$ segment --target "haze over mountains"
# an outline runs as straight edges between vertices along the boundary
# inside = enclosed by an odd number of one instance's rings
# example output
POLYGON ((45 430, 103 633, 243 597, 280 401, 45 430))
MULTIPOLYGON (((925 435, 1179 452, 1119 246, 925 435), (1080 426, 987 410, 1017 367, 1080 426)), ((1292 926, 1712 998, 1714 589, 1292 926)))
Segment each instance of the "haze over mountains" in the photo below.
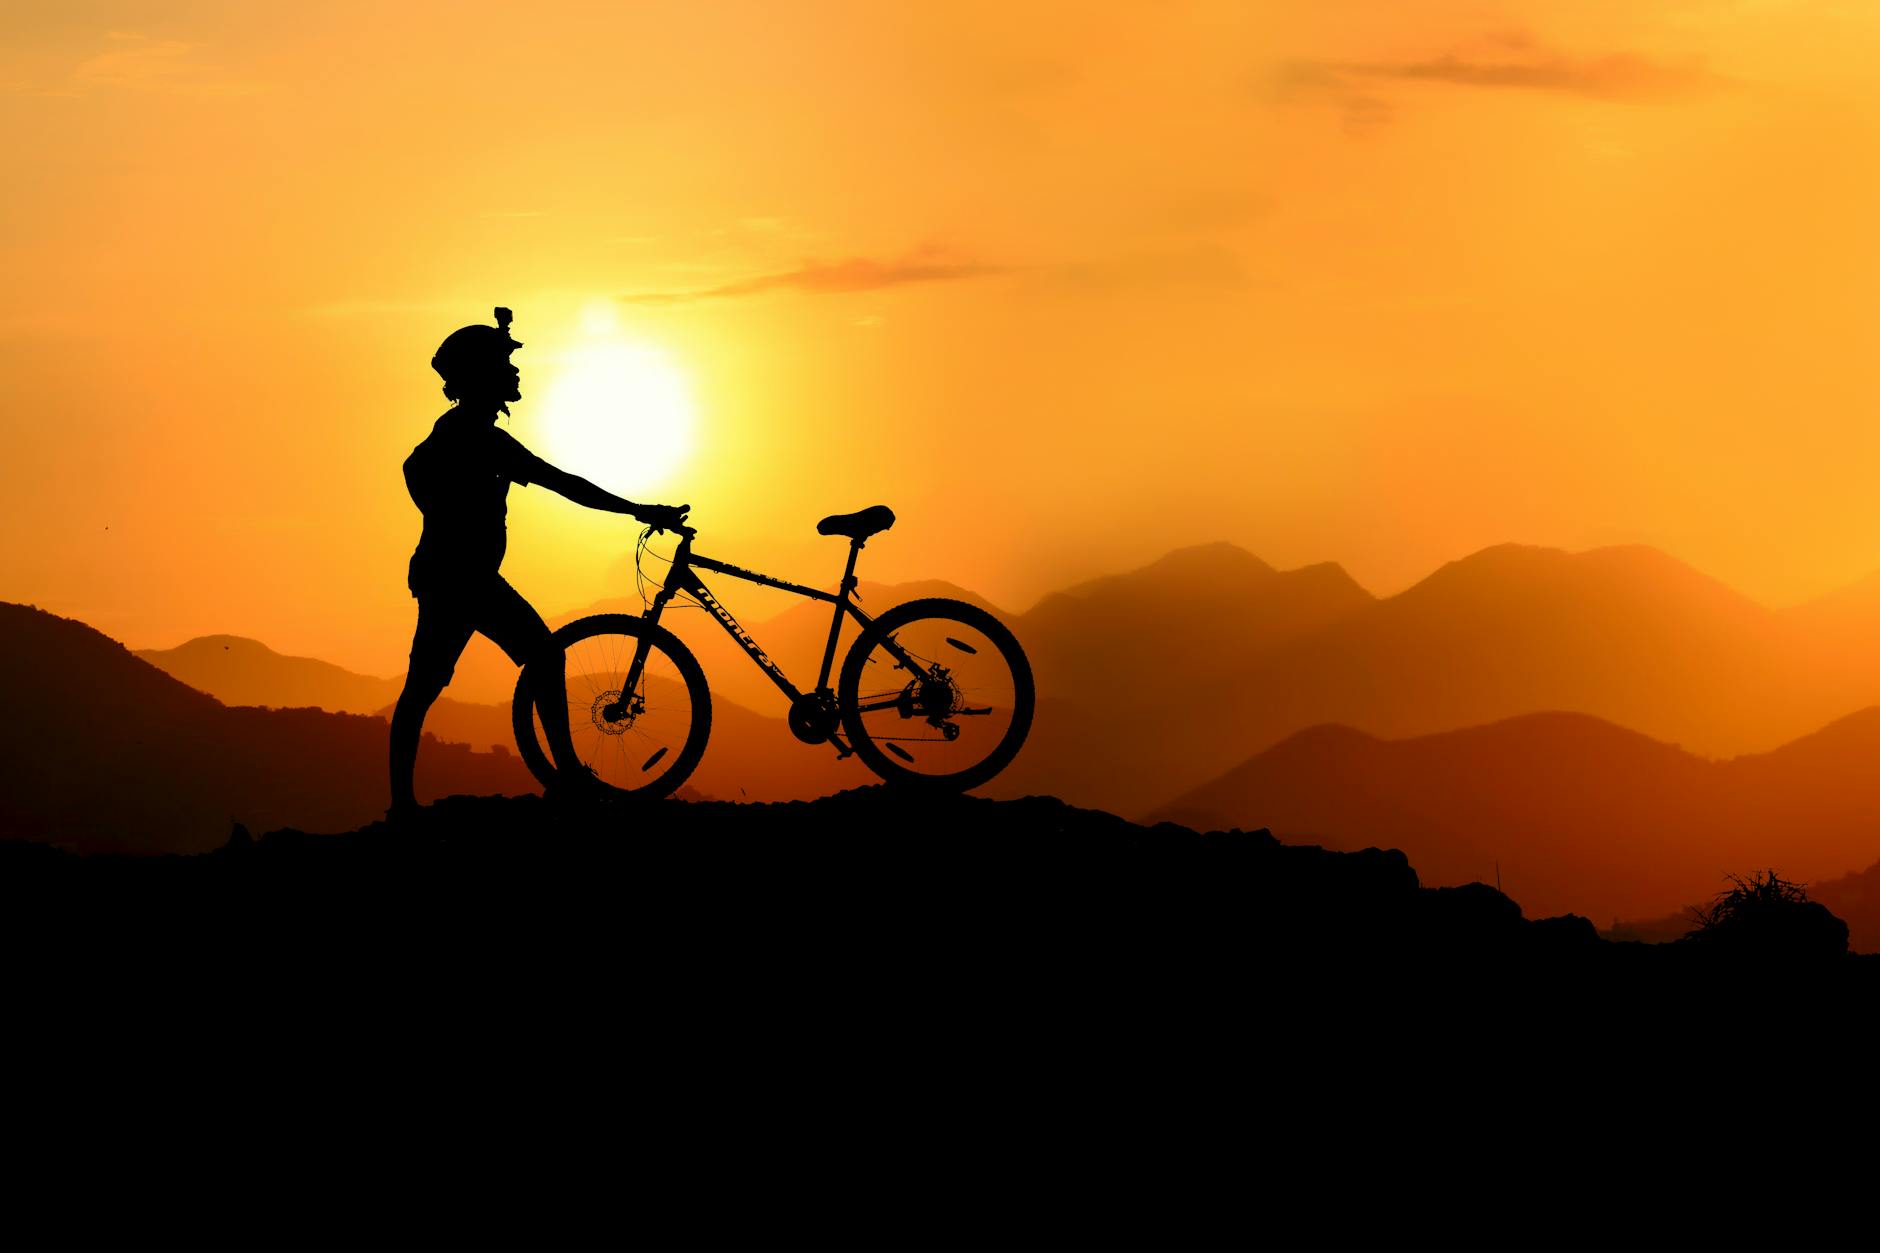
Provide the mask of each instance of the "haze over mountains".
MULTIPOLYGON (((1233 545, 1217 544, 1175 551, 1147 567, 1054 592, 1025 613, 1001 612, 1026 648, 1038 680, 1042 711, 1024 753, 989 790, 993 796, 1045 792, 1126 814, 1145 813, 1304 728, 1335 722, 1384 737, 1423 735, 1549 710, 1584 712, 1708 757, 1767 751, 1880 699, 1880 578, 1799 609, 1769 610, 1653 549, 1626 546, 1575 553, 1507 545, 1451 563, 1398 596, 1375 599, 1332 563, 1281 572, 1233 545)), ((389 705, 398 683, 326 668, 321 691, 307 661, 193 644, 150 657, 195 684, 226 701, 376 710, 389 705), (262 695, 255 656, 274 663, 278 695, 262 695)), ((665 620, 699 655, 716 695, 763 717, 782 717, 782 698, 703 611, 676 609, 665 620)), ((827 637, 828 606, 800 601, 772 618, 745 620, 755 637, 800 683, 812 682, 827 637)), ((478 639, 460 664, 448 697, 473 704, 506 705, 513 691, 515 667, 478 639)), ((928 594, 984 601, 948 583, 862 586, 863 604, 871 613, 928 594)), ((556 625, 591 612, 639 612, 639 601, 608 601, 550 619, 556 625)))
POLYGON ((1833 878, 1880 860, 1880 709, 1869 709, 1769 753, 1714 762, 1582 714, 1540 714, 1412 739, 1384 740, 1341 726, 1301 731, 1152 815, 1204 830, 1264 825, 1285 841, 1355 849, 1383 841, 1404 851, 1430 883, 1497 882, 1545 914, 1564 902, 1599 921, 1656 917, 1709 899, 1727 885, 1725 875, 1776 866, 1789 878, 1810 882, 1833 878))
MULTIPOLYGON (((1203 782, 1302 728, 1333 722, 1389 737, 1428 734, 1551 709, 1587 713, 1709 756, 1767 750, 1880 700, 1880 650, 1861 641, 1880 641, 1880 598, 1846 598, 1795 610, 1769 610, 1652 549, 1612 548, 1575 553, 1503 545, 1450 564, 1398 596, 1365 602, 1353 597, 1318 625, 1269 641, 1208 627, 1211 617, 1292 621, 1303 586, 1278 574, 1222 557, 1214 575, 1158 597, 1166 614, 1192 626, 1152 652, 1134 644, 1142 635, 1117 607, 1089 597, 1087 614, 1059 613, 1082 630, 1081 648, 1121 659, 1077 685, 1041 685, 1078 712, 1038 726, 1023 755, 990 789, 995 796, 1048 789, 1119 813, 1140 813, 1203 782)), ((1033 630, 1027 614, 1014 626, 1045 674, 1065 649, 1063 634, 1033 630)), ((1149 586, 1153 567, 1134 576, 1149 586)))
MULTIPOLYGON (((0 835, 64 844, 88 851, 193 852, 220 846, 237 819, 259 830, 285 821, 315 829, 344 830, 382 815, 387 805, 385 724, 374 718, 310 709, 232 708, 177 681, 86 625, 24 606, 0 603, 0 682, 8 696, 8 716, 0 726, 0 835)), ((516 757, 427 740, 420 755, 417 783, 421 797, 465 791, 510 794, 535 791, 534 781, 516 757)))
MULTIPOLYGON (((1496 864, 1537 908, 1622 918, 1651 917, 1709 897, 1724 871, 1771 863, 1802 879, 1846 875, 1880 859, 1880 804, 1865 767, 1880 758, 1880 723, 1856 712, 1880 702, 1880 577, 1797 609, 1770 610, 1653 549, 1626 546, 1573 553, 1505 544, 1449 564, 1398 596, 1374 598, 1332 563, 1281 572, 1231 544, 1177 550, 1151 565, 1055 592, 1024 613, 1001 612, 1026 648, 1038 680, 1040 707, 1029 743, 1011 768, 984 790, 993 797, 1043 793, 1125 814, 1179 814, 1201 825, 1271 826, 1282 838, 1402 845, 1433 883, 1492 880, 1496 864)), ((782 699, 705 614, 690 609, 666 619, 701 655, 719 714, 698 789, 733 800, 809 797, 864 781, 825 749, 798 745, 781 725, 782 699)), ((514 669, 499 657, 483 674, 468 656, 450 695, 495 691, 495 700, 440 705, 433 728, 476 745, 503 744, 514 669)), ((827 637, 828 607, 806 602, 745 625, 794 677, 811 680, 827 637)), ((862 585, 869 612, 925 594, 979 599, 948 584, 862 585)), ((396 682, 324 671, 332 703, 396 682)), ((309 695, 305 660, 279 659, 281 692, 309 695)), ((214 674, 218 650, 197 647, 198 677, 213 691, 239 692, 214 674)), ((594 611, 639 612, 637 598, 556 616, 555 624, 594 611)))
POLYGON ((182 682, 227 704, 284 707, 315 707, 344 713, 369 713, 397 697, 402 678, 382 678, 357 674, 322 660, 282 655, 259 641, 228 635, 198 637, 172 649, 138 649, 133 654, 182 682))

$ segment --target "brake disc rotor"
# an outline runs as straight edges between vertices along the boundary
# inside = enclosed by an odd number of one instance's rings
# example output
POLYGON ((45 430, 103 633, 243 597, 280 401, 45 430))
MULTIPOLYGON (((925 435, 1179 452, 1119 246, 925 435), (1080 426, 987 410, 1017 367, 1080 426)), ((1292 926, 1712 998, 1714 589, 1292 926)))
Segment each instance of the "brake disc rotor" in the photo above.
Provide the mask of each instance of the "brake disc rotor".
POLYGON ((623 705, 621 691, 616 689, 603 692, 596 697, 591 706, 591 718, 595 726, 604 734, 621 735, 630 727, 633 719, 623 705), (609 720, 607 713, 610 707, 622 716, 609 720))

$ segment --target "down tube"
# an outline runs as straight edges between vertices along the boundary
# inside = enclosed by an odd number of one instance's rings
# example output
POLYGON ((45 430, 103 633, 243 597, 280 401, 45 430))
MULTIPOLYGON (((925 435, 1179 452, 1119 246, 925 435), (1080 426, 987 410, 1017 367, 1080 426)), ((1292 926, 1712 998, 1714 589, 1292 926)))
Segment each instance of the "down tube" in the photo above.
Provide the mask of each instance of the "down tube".
POLYGON ((755 640, 694 574, 686 591, 701 603, 754 662, 789 699, 794 701, 801 697, 801 693, 755 640))

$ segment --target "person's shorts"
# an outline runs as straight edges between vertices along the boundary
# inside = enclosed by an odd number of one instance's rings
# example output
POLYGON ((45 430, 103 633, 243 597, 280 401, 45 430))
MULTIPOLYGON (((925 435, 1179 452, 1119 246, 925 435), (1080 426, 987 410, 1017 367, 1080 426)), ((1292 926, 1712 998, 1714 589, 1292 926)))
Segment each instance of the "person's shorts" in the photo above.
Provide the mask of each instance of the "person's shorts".
POLYGON ((410 653, 409 678, 442 688, 449 684, 457 661, 473 633, 480 632, 497 644, 519 667, 525 663, 551 632, 541 617, 499 574, 473 580, 439 585, 418 594, 418 618, 410 653))

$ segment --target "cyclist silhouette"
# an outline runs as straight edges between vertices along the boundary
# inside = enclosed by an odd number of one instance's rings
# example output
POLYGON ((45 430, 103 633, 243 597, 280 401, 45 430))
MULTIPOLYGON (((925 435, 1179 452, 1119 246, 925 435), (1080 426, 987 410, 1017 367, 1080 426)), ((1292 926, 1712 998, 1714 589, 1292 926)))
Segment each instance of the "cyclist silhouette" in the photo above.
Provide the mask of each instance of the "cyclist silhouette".
MULTIPOLYGON (((449 334, 432 359, 447 398, 455 402, 402 465, 409 493, 423 515, 423 532, 409 565, 408 586, 419 607, 405 683, 392 717, 390 736, 391 817, 408 817, 417 811, 412 779, 424 716, 453 677, 455 665, 472 634, 481 630, 520 667, 551 634, 543 619, 499 573, 506 546, 506 498, 510 483, 536 483, 588 508, 630 515, 659 529, 681 526, 690 506, 638 505, 538 458, 494 422, 520 395, 520 373, 509 357, 521 344, 510 336, 511 311, 498 307, 495 326, 471 325, 449 334)), ((543 650, 547 664, 531 668, 533 694, 558 771, 551 793, 605 791, 574 751, 568 725, 565 669, 559 651, 543 650)))

